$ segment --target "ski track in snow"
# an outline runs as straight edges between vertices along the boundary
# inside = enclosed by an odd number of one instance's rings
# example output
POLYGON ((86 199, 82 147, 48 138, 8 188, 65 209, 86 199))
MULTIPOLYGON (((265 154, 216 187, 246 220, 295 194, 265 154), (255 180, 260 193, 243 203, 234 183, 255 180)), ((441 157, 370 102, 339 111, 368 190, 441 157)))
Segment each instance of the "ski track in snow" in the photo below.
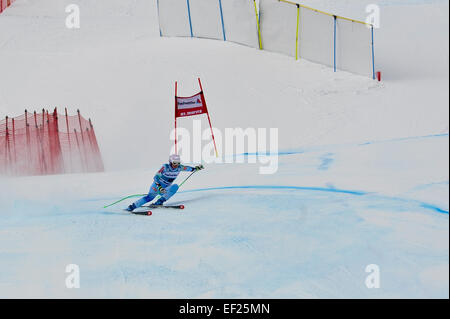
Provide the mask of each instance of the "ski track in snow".
MULTIPOLYGON (((305 172, 312 171, 313 181, 322 174, 327 177, 327 187, 272 184, 260 185, 246 184, 255 174, 250 166, 209 167, 190 181, 169 203, 186 205, 184 210, 153 210, 153 216, 135 216, 122 211, 127 201, 106 209, 100 208, 118 195, 108 191, 109 196, 91 196, 103 191, 86 183, 86 196, 55 197, 51 201, 40 198, 14 200, 13 206, 3 212, 0 229, 2 239, 0 285, 0 296, 104 297, 243 298, 287 297, 292 298, 312 297, 397 298, 448 297, 448 283, 445 279, 448 272, 448 209, 413 197, 392 196, 359 187, 345 188, 332 186, 343 182, 329 180, 350 168, 360 170, 355 164, 342 160, 363 149, 369 157, 373 152, 387 154, 396 149, 401 159, 408 156, 409 149, 440 150, 448 143, 448 135, 432 137, 412 138, 366 144, 324 146, 297 152, 281 151, 279 172, 269 177, 275 181, 287 174, 302 180, 306 179, 305 172), (81 289, 73 292, 63 288, 64 266, 70 263, 79 264, 81 271, 81 289), (373 291, 364 287, 365 267, 373 263, 379 265, 382 273, 382 288, 373 291), (198 187, 212 180, 225 180, 220 174, 232 168, 244 176, 237 185, 198 187), (322 170, 323 156, 332 153, 335 160, 327 170, 322 170), (34 265, 31 272, 27 264, 34 265)), ((405 195, 410 189, 431 194, 443 187, 448 193, 448 181, 422 182, 424 178, 417 176, 419 184, 413 185, 409 180, 405 195)), ((111 176, 111 181, 127 184, 135 173, 126 172, 111 176)), ((383 180, 382 186, 398 180, 393 175, 390 181, 383 180)), ((142 181, 148 186, 150 175, 142 181)), ((388 169, 382 160, 382 170, 388 169)), ((60 177, 48 177, 49 182, 60 177)), ((372 163, 371 170, 378 171, 372 163)))
MULTIPOLYGON (((5 216, 0 231, 5 246, 0 254, 3 263, 0 283, 14 284, 20 276, 19 287, 35 287, 28 296, 91 297, 200 297, 206 294, 215 298, 241 297, 399 297, 445 296, 445 284, 430 283, 421 281, 420 276, 438 265, 444 266, 448 260, 448 247, 445 243, 448 214, 429 214, 429 208, 418 202, 361 193, 274 186, 256 186, 198 189, 180 192, 172 202, 186 204, 186 209, 179 211, 153 210, 152 217, 132 216, 118 209, 98 209, 98 202, 37 205, 32 201, 23 201, 15 207, 14 216, 5 216), (58 272, 62 281, 64 264, 75 263, 81 266, 81 290, 67 291, 57 285, 46 287, 44 278, 58 272), (383 276, 383 289, 375 291, 364 288, 365 266, 374 262, 387 272, 383 276), (36 271, 23 273, 27 267, 16 263, 25 259, 34 264, 36 271), (35 212, 29 207, 40 207, 35 212), (67 235, 61 237, 61 230, 67 235)), ((9 296, 20 293, 13 289, 8 291, 9 296)))
MULTIPOLYGON (((180 190, 177 194, 211 191, 226 190, 238 189, 247 190, 268 189, 283 191, 295 190, 306 191, 326 192, 346 194, 361 196, 364 195, 372 195, 372 201, 384 201, 388 200, 404 202, 406 204, 410 203, 439 213, 449 214, 449 211, 428 203, 424 202, 406 199, 399 197, 392 197, 379 195, 359 190, 348 190, 332 188, 311 187, 301 186, 273 185, 240 185, 238 186, 230 186, 222 187, 204 188, 185 190, 186 191, 180 190)), ((103 202, 117 199, 117 197, 109 197, 107 198, 92 198, 80 200, 79 202, 103 202)), ((448 185, 449 181, 441 183, 448 185)), ((140 197, 144 194, 140 195, 136 195, 135 197, 140 197)), ((116 205, 123 206, 123 204, 118 204, 116 205)))
MULTIPOLYGON (((302 190, 340 193, 358 195, 371 195, 375 193, 363 190, 352 190, 332 188, 280 185, 236 185, 232 186, 194 189, 184 191, 182 190, 178 193, 185 193, 215 190, 238 189, 255 189, 302 190)), ((321 146, 304 149, 300 151, 288 150, 290 151, 280 151, 276 153, 270 153, 271 156, 284 156, 304 154, 310 152, 320 152, 330 147, 335 148, 366 146, 370 145, 388 143, 393 143, 442 138, 448 141, 449 133, 443 134, 435 134, 423 136, 416 136, 375 141, 364 142, 355 144, 321 146)), ((407 202, 413 202, 420 206, 434 211, 440 213, 449 214, 449 211, 436 205, 415 200, 407 199, 400 197, 385 196, 378 194, 378 198, 389 199, 407 202)), ((320 170, 327 170, 329 166, 334 161, 332 157, 335 154, 328 152, 319 157, 321 162, 317 169, 320 170)), ((424 185, 415 186, 414 189, 422 189, 438 185, 443 185, 448 187, 449 181, 441 181, 443 182, 428 183, 424 185)), ((118 197, 109 197, 107 198, 93 198, 85 199, 82 201, 98 201, 113 200, 118 197)), ((235 154, 230 157, 235 158, 239 156, 260 155, 266 155, 267 153, 257 153, 251 153, 235 154)))

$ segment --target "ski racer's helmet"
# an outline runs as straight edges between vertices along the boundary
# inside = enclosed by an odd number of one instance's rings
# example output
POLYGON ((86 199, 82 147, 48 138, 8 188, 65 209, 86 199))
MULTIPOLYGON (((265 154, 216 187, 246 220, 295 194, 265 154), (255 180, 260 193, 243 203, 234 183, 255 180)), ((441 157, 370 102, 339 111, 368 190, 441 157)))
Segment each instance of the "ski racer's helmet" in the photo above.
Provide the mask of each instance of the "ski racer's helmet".
POLYGON ((180 163, 180 156, 177 154, 173 154, 169 156, 169 163, 172 164, 179 165, 180 163))

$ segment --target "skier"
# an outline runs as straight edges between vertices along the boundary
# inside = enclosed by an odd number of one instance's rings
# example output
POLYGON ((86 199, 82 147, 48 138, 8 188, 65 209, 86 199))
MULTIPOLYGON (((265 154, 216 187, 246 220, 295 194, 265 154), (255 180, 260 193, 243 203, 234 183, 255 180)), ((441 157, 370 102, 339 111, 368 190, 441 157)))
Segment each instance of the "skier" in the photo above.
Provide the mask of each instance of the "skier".
POLYGON ((203 169, 203 165, 198 165, 194 167, 187 166, 180 164, 180 156, 176 154, 172 154, 169 158, 169 164, 164 164, 154 177, 154 181, 150 188, 149 193, 134 203, 128 206, 127 210, 132 211, 148 202, 152 201, 158 194, 162 196, 153 204, 157 205, 161 205, 175 194, 178 190, 179 186, 176 184, 172 184, 173 182, 181 171, 189 172, 196 171, 203 169))

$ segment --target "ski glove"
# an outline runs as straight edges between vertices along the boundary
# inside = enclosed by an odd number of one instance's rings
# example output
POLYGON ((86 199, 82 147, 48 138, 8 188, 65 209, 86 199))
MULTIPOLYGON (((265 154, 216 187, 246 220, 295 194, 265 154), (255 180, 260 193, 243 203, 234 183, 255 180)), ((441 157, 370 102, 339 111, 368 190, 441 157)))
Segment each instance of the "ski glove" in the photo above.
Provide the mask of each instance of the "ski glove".
POLYGON ((204 169, 204 166, 202 165, 198 165, 196 166, 195 166, 194 170, 195 168, 195 172, 196 171, 204 169))
POLYGON ((158 192, 161 194, 163 194, 167 191, 159 184, 156 184, 157 188, 158 188, 158 192))

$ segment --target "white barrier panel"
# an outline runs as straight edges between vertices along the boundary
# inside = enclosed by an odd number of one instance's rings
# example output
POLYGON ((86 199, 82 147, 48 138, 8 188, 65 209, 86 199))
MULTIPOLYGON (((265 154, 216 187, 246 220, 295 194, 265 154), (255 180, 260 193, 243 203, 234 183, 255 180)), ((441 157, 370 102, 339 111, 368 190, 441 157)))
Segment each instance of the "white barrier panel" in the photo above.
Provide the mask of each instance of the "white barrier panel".
POLYGON ((226 40, 239 43, 245 45, 256 48, 259 48, 259 44, 258 29, 255 11, 254 2, 253 0, 222 0, 223 15, 225 28, 226 40))
POLYGON ((300 7, 299 39, 299 57, 315 62, 329 66, 334 67, 334 17, 304 7, 300 7))
POLYGON ((282 53, 291 56, 296 57, 297 17, 297 6, 277 0, 260 0, 260 26, 262 42, 262 48, 265 50, 282 53))
POLYGON ((161 35, 164 36, 182 36, 191 37, 188 8, 186 0, 158 0, 159 19, 161 35))
POLYGON ((301 5, 275 0, 259 0, 260 9, 257 21, 255 0, 158 0, 160 28, 162 36, 190 36, 226 40, 256 48, 260 48, 260 41, 264 50, 276 52, 297 58, 301 58, 339 69, 370 77, 374 76, 372 37, 372 29, 364 23, 336 16, 301 5), (258 20, 260 24, 260 40, 258 30, 258 20))
POLYGON ((343 19, 337 17, 336 24, 336 64, 337 68, 343 70, 362 75, 373 77, 372 34, 371 28, 364 24, 343 19))
POLYGON ((223 39, 223 35, 221 18, 220 13, 220 5, 219 0, 189 0, 190 6, 191 20, 193 32, 193 36, 197 37, 217 39, 223 39))

